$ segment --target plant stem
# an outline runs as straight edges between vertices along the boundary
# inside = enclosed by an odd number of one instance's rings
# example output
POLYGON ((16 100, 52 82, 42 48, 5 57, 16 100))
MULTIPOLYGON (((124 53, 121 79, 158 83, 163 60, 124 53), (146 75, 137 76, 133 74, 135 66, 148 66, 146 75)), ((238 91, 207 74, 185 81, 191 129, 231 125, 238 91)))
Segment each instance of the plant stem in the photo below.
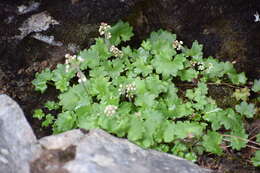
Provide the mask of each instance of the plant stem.
POLYGON ((254 144, 260 146, 260 143, 255 142, 251 140, 245 139, 238 136, 229 135, 225 134, 220 134, 223 136, 228 137, 232 137, 237 138, 244 141, 254 144))
MULTIPOLYGON (((246 145, 247 147, 252 148, 258 150, 260 150, 260 148, 252 146, 253 145, 246 145)), ((222 139, 227 142, 231 142, 231 141, 227 139, 222 139)), ((232 147, 230 146, 225 146, 228 147, 232 147)))

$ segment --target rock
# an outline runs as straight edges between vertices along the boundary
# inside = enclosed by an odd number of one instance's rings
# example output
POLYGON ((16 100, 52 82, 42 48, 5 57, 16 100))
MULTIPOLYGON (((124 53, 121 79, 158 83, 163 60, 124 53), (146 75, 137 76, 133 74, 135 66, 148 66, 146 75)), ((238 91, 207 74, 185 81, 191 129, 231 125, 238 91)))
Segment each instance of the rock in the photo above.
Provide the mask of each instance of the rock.
POLYGON ((20 173, 29 173, 29 161, 38 155, 41 149, 36 145, 35 145, 37 141, 32 129, 25 118, 23 113, 19 106, 9 97, 5 95, 0 95, 0 154, 0 173, 17 173, 18 169, 20 173))
POLYGON ((9 97, 5 95, 0 95, 0 172, 3 173, 87 173, 147 173, 153 172, 154 173, 209 173, 210 171, 202 168, 188 161, 172 155, 152 150, 145 150, 124 139, 117 138, 99 129, 94 129, 88 132, 79 129, 66 132, 61 134, 45 137, 37 141, 37 140, 31 128, 25 118, 22 111, 16 103, 9 97))
POLYGON ((195 165, 190 162, 172 155, 170 155, 152 150, 145 150, 133 144, 125 139, 120 139, 113 136, 101 130, 93 130, 88 133, 85 137, 80 140, 76 146, 76 156, 74 160, 67 163, 63 167, 70 171, 68 172, 75 173, 93 172, 98 173, 123 173, 131 172, 140 173, 162 173, 204 173, 209 172, 195 165))
POLYGON ((52 18, 48 13, 49 12, 43 11, 45 12, 38 13, 33 15, 29 18, 23 22, 22 26, 18 28, 21 32, 22 33, 18 36, 15 38, 22 39, 28 35, 33 32, 37 32, 46 31, 51 25, 55 25, 59 24, 59 22, 52 18))
POLYGON ((79 130, 74 130, 66 132, 62 134, 45 137, 39 140, 39 143, 46 149, 39 158, 32 162, 31 167, 33 173, 42 173, 54 171, 73 173, 129 173, 151 173, 149 172, 158 173, 203 173, 209 173, 210 171, 202 168, 188 161, 175 156, 153 150, 145 150, 124 139, 117 138, 99 129, 95 129, 85 134, 79 130), (47 159, 51 156, 52 160, 47 159), (63 159, 67 157, 67 161, 63 159))
POLYGON ((50 150, 61 149, 63 150, 67 148, 74 143, 76 143, 85 135, 79 130, 73 130, 57 135, 47 136, 49 137, 44 137, 39 140, 39 143, 46 149, 50 150))
POLYGON ((23 5, 21 5, 17 7, 18 9, 18 13, 19 15, 28 13, 34 11, 38 10, 38 9, 40 5, 40 3, 38 2, 31 2, 27 5, 29 6, 23 5))

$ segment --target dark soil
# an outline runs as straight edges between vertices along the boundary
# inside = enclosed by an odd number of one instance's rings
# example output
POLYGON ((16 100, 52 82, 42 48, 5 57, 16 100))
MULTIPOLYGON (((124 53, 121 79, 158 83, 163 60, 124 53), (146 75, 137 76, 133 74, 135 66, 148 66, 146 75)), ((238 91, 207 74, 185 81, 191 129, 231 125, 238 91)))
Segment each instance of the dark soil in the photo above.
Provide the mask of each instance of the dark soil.
MULTIPOLYGON (((134 42, 139 42, 142 38, 147 36, 150 31, 162 27, 167 29, 176 31, 184 41, 189 42, 196 39, 203 43, 208 43, 205 49, 207 55, 214 54, 227 58, 234 54, 227 53, 228 45, 235 45, 234 55, 238 56, 233 59, 242 62, 240 63, 249 62, 249 67, 247 71, 251 78, 259 77, 259 72, 260 68, 256 64, 259 62, 260 52, 257 48, 260 44, 259 27, 254 26, 248 27, 248 32, 242 32, 240 27, 236 30, 243 34, 239 36, 233 32, 232 26, 241 26, 240 20, 237 16, 244 11, 252 8, 248 13, 254 13, 257 8, 252 2, 245 5, 240 0, 236 1, 235 5, 240 5, 244 8, 233 12, 235 13, 228 15, 234 22, 228 23, 223 19, 220 20, 219 15, 212 15, 208 18, 204 16, 197 16, 202 19, 197 24, 192 15, 186 15, 179 24, 177 20, 170 20, 171 14, 172 13, 179 17, 183 14, 174 9, 183 9, 188 8, 188 2, 177 3, 178 7, 164 11, 159 14, 155 7, 163 9, 167 8, 158 2, 161 0, 151 1, 144 1, 140 3, 131 11, 130 7, 134 5, 136 1, 131 1, 125 6, 121 5, 114 1, 102 0, 104 1, 82 1, 82 3, 77 5, 69 6, 70 1, 55 1, 44 1, 40 10, 47 10, 56 18, 65 21, 69 19, 75 23, 90 24, 95 24, 103 21, 110 22, 115 22, 129 12, 131 14, 127 18, 136 28, 137 35, 134 42), (241 36, 245 36, 245 42, 241 42, 242 46, 235 44, 241 36), (218 30, 214 30, 215 25, 223 26, 224 31, 218 30), (226 41, 231 43, 222 47, 218 46, 226 41), (209 31, 208 36, 202 35, 206 28, 209 31), (245 44, 250 46, 247 47, 249 51, 242 49, 245 44), (235 40, 228 38, 227 35, 233 35, 235 40), (183 22, 189 23, 189 25, 179 25, 183 22), (252 34, 248 35, 250 31, 255 33, 255 38, 252 34), (109 3, 116 4, 112 9, 109 3), (249 55, 253 59, 244 59, 249 55), (206 22, 211 19, 217 22, 206 22), (80 6, 82 11, 77 13, 80 6), (151 7, 144 11, 144 7, 151 7), (194 20, 193 24, 188 22, 194 20), (238 55, 237 51, 242 53, 238 55), (64 11, 68 12, 63 15, 64 11), (88 14, 84 13, 89 10, 88 14), (118 11, 113 10, 118 9, 118 11), (214 42, 217 46, 216 48, 214 42)), ((69 51, 63 47, 54 47, 27 37, 20 43, 14 43, 7 39, 3 39, 2 34, 6 37, 13 35, 16 31, 22 19, 27 18, 30 14, 23 16, 17 16, 15 7, 28 1, 19 1, 11 0, 0 2, 0 87, 0 94, 7 94, 19 103, 34 131, 37 137, 40 138, 51 134, 51 129, 41 127, 41 121, 32 118, 33 109, 40 108, 48 100, 53 100, 56 94, 55 90, 50 88, 44 95, 35 92, 31 82, 34 78, 36 72, 40 72, 47 67, 54 69, 56 64, 64 61, 63 56, 69 51), (16 16, 12 27, 3 22, 8 16, 16 16)), ((256 173, 260 171, 251 165, 250 158, 256 150, 249 147, 238 152, 234 151, 229 148, 225 148, 226 153, 223 157, 218 157, 211 155, 204 155, 199 158, 198 163, 203 167, 213 169, 220 173, 256 173)), ((260 132, 260 120, 252 122, 248 122, 246 128, 251 137, 260 132)), ((78 42, 79 39, 74 39, 81 48, 89 47, 91 40, 86 36, 78 42)), ((207 7, 200 7, 195 4, 193 9, 186 10, 187 12, 194 11, 194 14, 199 13, 199 10, 207 7)), ((52 30, 60 38, 67 33, 52 29, 52 30)), ((59 155, 60 151, 51 151, 46 155, 59 155)), ((223 9, 225 15, 231 9, 227 7, 223 9)), ((243 14, 243 18, 250 18, 245 21, 254 20, 243 14)), ((168 1, 169 5, 176 1, 168 1)), ((65 37, 69 40, 75 37, 65 37)), ((52 162, 51 159, 45 162, 52 162)), ((216 8, 212 11, 220 10, 216 8)), ((72 1, 77 3, 77 0, 72 1)), ((211 5, 206 3, 209 7, 211 5)))
POLYGON ((66 169, 62 168, 66 162, 67 162, 74 159, 75 157, 76 147, 74 146, 70 146, 63 150, 44 150, 40 157, 36 160, 32 162, 30 166, 31 172, 31 173, 69 173, 66 169))

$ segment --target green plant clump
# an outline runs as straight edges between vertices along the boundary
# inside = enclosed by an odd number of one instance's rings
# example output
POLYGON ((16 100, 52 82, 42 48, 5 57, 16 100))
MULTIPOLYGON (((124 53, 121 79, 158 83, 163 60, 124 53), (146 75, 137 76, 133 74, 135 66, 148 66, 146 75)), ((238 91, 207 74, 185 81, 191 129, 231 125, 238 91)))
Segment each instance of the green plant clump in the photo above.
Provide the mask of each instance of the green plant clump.
MULTIPOLYGON (((60 64, 53 70, 48 69, 36 74, 36 79, 32 81, 36 89, 42 93, 47 89, 49 84, 53 84, 60 93, 56 102, 50 101, 45 104, 46 110, 59 112, 58 115, 46 114, 40 108, 35 111, 34 117, 44 120, 42 126, 52 126, 54 134, 76 128, 82 128, 86 129, 101 128, 114 135, 126 138, 144 148, 151 148, 177 155, 196 162, 197 156, 207 152, 219 155, 223 154, 223 150, 228 146, 235 150, 239 150, 245 147, 249 142, 247 134, 243 124, 244 120, 253 118, 257 111, 256 106, 252 103, 247 103, 248 89, 241 91, 237 89, 234 97, 238 98, 238 105, 226 109, 220 108, 208 94, 208 85, 217 85, 228 84, 240 88, 247 83, 247 79, 244 72, 238 73, 232 63, 220 61, 211 57, 203 58, 202 45, 195 41, 190 48, 183 45, 182 41, 178 41, 175 34, 162 30, 151 33, 150 37, 142 42, 140 47, 135 49, 128 46, 122 46, 122 42, 128 41, 133 35, 131 26, 121 21, 112 26, 102 23, 99 29, 101 37, 97 38, 95 44, 88 49, 82 51, 77 55, 65 55, 66 60, 64 64, 60 64)), ((259 80, 255 80, 252 92, 259 92, 259 80)), ((259 166, 259 150, 252 161, 259 166)))

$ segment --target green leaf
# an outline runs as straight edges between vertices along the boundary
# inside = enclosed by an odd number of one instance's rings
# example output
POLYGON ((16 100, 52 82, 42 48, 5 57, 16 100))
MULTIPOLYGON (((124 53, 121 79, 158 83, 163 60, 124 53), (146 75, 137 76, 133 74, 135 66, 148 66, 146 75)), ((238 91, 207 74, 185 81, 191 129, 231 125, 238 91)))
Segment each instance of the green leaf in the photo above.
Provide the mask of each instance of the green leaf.
POLYGON ((134 35, 132 31, 134 29, 126 22, 120 21, 118 22, 113 26, 109 30, 110 34, 111 32, 112 37, 110 38, 110 42, 111 44, 116 46, 117 45, 121 43, 121 41, 126 41, 130 40, 130 38, 134 35))
POLYGON ((128 47, 123 47, 121 48, 124 56, 127 57, 132 57, 133 56, 133 52, 130 46, 126 46, 128 47))
POLYGON ((211 122, 211 126, 213 130, 217 130, 221 128, 222 124, 227 129, 233 128, 231 127, 232 123, 232 120, 227 116, 226 112, 218 108, 214 109, 211 110, 213 111, 210 111, 206 112, 203 118, 208 121, 211 122))
POLYGON ((189 152, 188 151, 188 149, 187 145, 186 145, 183 143, 179 141, 176 141, 174 144, 173 148, 171 150, 172 153, 176 155, 181 157, 185 157, 185 153, 189 152))
POLYGON ((167 125, 164 131, 163 136, 164 142, 168 143, 172 142, 175 138, 174 133, 175 128, 174 124, 170 123, 167 121, 167 125))
POLYGON ((152 64, 156 70, 156 72, 162 74, 167 77, 170 75, 175 76, 176 76, 178 71, 184 68, 183 61, 184 63, 185 59, 183 55, 177 54, 173 60, 171 60, 161 56, 155 56, 154 60, 152 60, 152 64))
POLYGON ((52 79, 52 74, 49 68, 47 68, 40 73, 36 73, 35 79, 32 82, 32 83, 35 87, 36 92, 37 91, 40 91, 42 94, 47 88, 47 82, 52 79))
POLYGON ((144 117, 145 121, 144 121, 143 125, 145 129, 145 131, 144 136, 141 143, 143 147, 148 148, 146 147, 150 147, 155 144, 154 137, 156 130, 160 127, 161 123, 163 120, 163 114, 158 111, 151 110, 148 110, 141 112, 141 116, 144 117))
POLYGON ((169 152, 170 148, 168 145, 164 144, 161 144, 152 148, 161 152, 169 152))
POLYGON ((37 109, 35 110, 34 111, 33 118, 36 118, 40 120, 44 117, 45 117, 45 115, 43 111, 41 110, 43 109, 37 109))
POLYGON ((44 127, 47 127, 53 124, 54 120, 54 116, 50 114, 47 114, 45 118, 47 118, 42 122, 42 126, 44 127))
POLYGON ((58 114, 58 117, 56 121, 55 120, 54 129, 54 133, 59 133, 64 132, 70 130, 74 127, 76 121, 75 116, 72 112, 68 111, 58 114))
POLYGON ((209 105, 209 102, 206 96, 206 95, 208 91, 207 85, 205 83, 201 82, 199 84, 198 82, 198 87, 192 90, 190 89, 186 90, 186 97, 190 99, 191 100, 195 101, 192 106, 194 108, 197 110, 203 110, 208 103, 209 105))
POLYGON ((129 129, 130 125, 129 123, 130 119, 128 115, 127 114, 123 114, 124 118, 117 121, 119 122, 115 125, 118 125, 116 126, 112 129, 111 128, 111 132, 115 134, 120 137, 125 137, 129 129))
MULTIPOLYGON (((100 58, 100 60, 107 60, 108 58, 112 56, 112 55, 109 50, 107 45, 105 43, 104 39, 101 38, 97 38, 96 40, 96 44, 91 46, 92 47, 90 48, 98 53, 98 58, 100 58)), ((91 57, 94 58, 96 57, 91 57)))
POLYGON ((138 119, 135 117, 133 117, 130 122, 130 126, 127 137, 130 141, 136 141, 142 138, 143 138, 144 131, 144 127, 142 121, 138 119))
POLYGON ((191 49, 186 49, 185 54, 187 56, 193 57, 194 59, 198 59, 202 58, 203 55, 202 48, 203 50, 203 46, 202 45, 197 42, 199 41, 194 41, 192 45, 191 49))
POLYGON ((254 80, 254 85, 253 83, 252 90, 255 92, 259 92, 260 90, 260 79, 256 80, 254 80))
POLYGON ((193 162, 196 162, 197 160, 197 155, 193 152, 189 152, 185 154, 184 158, 193 162))
POLYGON ((99 76, 99 78, 102 77, 108 77, 108 72, 106 71, 104 66, 98 66, 100 67, 96 67, 96 68, 91 70, 89 73, 90 77, 94 78, 98 78, 99 76))
POLYGON ((179 75, 182 81, 187 81, 191 82, 194 78, 198 78, 197 77, 199 73, 200 72, 198 72, 195 70, 191 68, 183 70, 182 70, 178 72, 178 77, 179 75))
POLYGON ((244 100, 242 101, 247 101, 249 96, 250 96, 250 90, 246 87, 241 89, 236 89, 232 96, 233 97, 235 97, 237 101, 244 100))
POLYGON ((99 115, 98 113, 100 108, 99 104, 93 104, 91 105, 83 106, 76 110, 76 113, 75 113, 78 119, 78 126, 79 128, 83 128, 87 130, 94 129, 92 128, 97 128, 99 127, 98 122, 99 115))
POLYGON ((253 117, 256 112, 256 110, 254 104, 248 104, 248 103, 244 101, 242 102, 238 105, 235 106, 236 111, 240 113, 242 115, 244 115, 248 118, 253 118, 253 117))
POLYGON ((161 59, 171 60, 174 55, 176 55, 176 51, 173 48, 172 44, 175 39, 176 39, 176 35, 172 34, 167 31, 160 30, 157 32, 153 32, 151 33, 149 41, 150 41, 152 45, 152 49, 151 53, 155 55, 161 59))
POLYGON ((148 39, 147 41, 143 41, 141 44, 141 45, 144 49, 149 51, 150 49, 151 51, 152 46, 150 41, 148 39))
POLYGON ((221 135, 218 133, 214 131, 210 131, 206 134, 208 135, 203 136, 203 140, 202 145, 205 147, 206 151, 219 155, 221 155, 223 151, 220 145, 221 145, 222 141, 222 135, 221 135))
POLYGON ((203 131, 205 128, 205 124, 196 122, 192 122, 186 121, 182 122, 178 121, 174 126, 175 126, 174 129, 175 127, 174 136, 175 134, 176 138, 183 139, 191 135, 194 136, 201 136, 203 135, 203 131))
POLYGON ((240 130, 235 130, 231 131, 231 137, 228 138, 230 138, 231 144, 232 149, 240 150, 242 148, 246 147, 248 135, 246 134, 244 129, 240 130))
POLYGON ((114 116, 116 115, 111 116, 113 117, 108 117, 107 115, 103 115, 98 119, 98 123, 101 128, 106 130, 107 131, 111 133, 112 131, 113 133, 113 129, 115 129, 118 125, 118 123, 115 117, 114 116))
POLYGON ((146 87, 149 91, 151 93, 157 96, 161 93, 164 92, 166 92, 168 88, 168 83, 164 81, 160 80, 158 75, 150 75, 150 76, 146 78, 145 83, 146 83, 146 87))
POLYGON ((173 45, 172 44, 176 39, 176 35, 164 30, 161 29, 156 32, 152 32, 149 39, 147 40, 150 41, 153 46, 159 41, 163 41, 165 43, 169 45, 173 45))
POLYGON ((59 104, 53 101, 48 101, 44 104, 44 108, 45 107, 49 110, 55 110, 59 109, 59 104))
POLYGON ((110 85, 109 78, 101 77, 96 77, 98 78, 93 78, 89 81, 90 83, 90 89, 89 94, 90 92, 92 96, 97 96, 98 99, 103 100, 104 100, 110 97, 112 93, 111 94, 110 85))
POLYGON ((137 74, 141 74, 145 77, 152 73, 153 67, 150 65, 145 64, 140 58, 139 60, 138 60, 133 64, 135 68, 134 67, 134 72, 137 74))
POLYGON ((74 71, 66 72, 65 67, 66 66, 62 64, 58 64, 56 69, 53 71, 53 75, 52 79, 55 83, 56 89, 60 90, 62 92, 66 91, 67 89, 68 91, 69 86, 70 82, 69 84, 70 79, 74 76, 75 72, 74 71))
POLYGON ((93 48, 91 49, 86 49, 80 52, 79 55, 79 56, 83 58, 84 60, 80 65, 81 70, 84 70, 88 68, 93 69, 94 69, 100 65, 100 62, 101 60, 99 56, 98 57, 99 53, 93 48))
POLYGON ((228 73, 228 76, 233 84, 245 84, 247 80, 247 79, 244 72, 238 74, 234 73, 228 73))
POLYGON ((240 116, 234 112, 234 110, 230 108, 224 110, 217 108, 212 108, 212 110, 207 111, 203 117, 206 120, 212 123, 211 126, 213 130, 217 130, 220 129, 224 124, 225 129, 229 129, 238 131, 239 130, 243 130, 243 122, 240 116))
POLYGON ((254 166, 259 167, 260 165, 260 150, 256 151, 255 155, 251 160, 254 166))
POLYGON ((172 116, 170 117, 175 118, 181 118, 187 116, 191 116, 194 111, 192 108, 192 104, 189 102, 185 103, 182 103, 174 105, 173 104, 171 108, 170 108, 172 116))
MULTIPOLYGON (((124 71, 124 65, 121 59, 113 59, 115 60, 105 62, 103 65, 104 69, 106 72, 106 74, 112 78, 116 78, 120 76, 120 73, 124 71)), ((102 72, 101 73, 102 75, 102 72)))
POLYGON ((136 106, 140 106, 144 108, 153 108, 151 107, 155 106, 156 100, 155 102, 156 95, 148 93, 148 92, 145 93, 141 95, 142 94, 138 94, 135 100, 135 104, 136 106))
POLYGON ((76 85, 71 88, 66 92, 59 95, 60 102, 59 103, 63 108, 63 110, 74 110, 82 106, 90 105, 92 102, 91 98, 88 95, 86 90, 86 86, 81 85, 83 84, 79 84, 77 85, 76 85))

